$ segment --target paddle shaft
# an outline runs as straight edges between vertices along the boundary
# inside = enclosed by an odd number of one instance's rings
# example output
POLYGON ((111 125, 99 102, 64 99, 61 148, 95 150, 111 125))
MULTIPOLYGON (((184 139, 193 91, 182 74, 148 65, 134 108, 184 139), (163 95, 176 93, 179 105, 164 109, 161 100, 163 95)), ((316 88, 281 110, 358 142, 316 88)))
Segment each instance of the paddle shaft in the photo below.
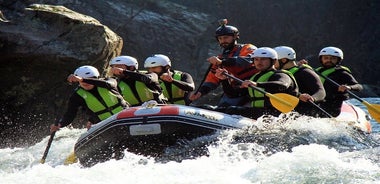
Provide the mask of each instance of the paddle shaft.
MULTIPOLYGON (((240 83, 244 83, 242 82, 244 81, 234 76, 227 73, 228 72, 223 72, 223 76, 224 75, 237 81, 240 83)), ((260 92, 264 94, 268 94, 269 93, 265 91, 260 88, 259 88, 255 86, 251 86, 253 85, 249 86, 260 92)))
POLYGON ((325 110, 318 105, 316 104, 311 100, 307 101, 313 105, 313 106, 317 108, 322 112, 328 116, 329 118, 333 118, 333 116, 325 110))
MULTIPOLYGON (((371 104, 364 100, 359 97, 349 90, 346 90, 347 92, 348 93, 363 104, 368 108, 368 111, 371 116, 378 122, 380 123, 380 105, 376 104, 371 104)), ((339 84, 330 78, 321 74, 321 73, 315 70, 314 70, 316 73, 328 81, 337 86, 340 86, 340 84, 339 84)))
MULTIPOLYGON (((325 79, 337 86, 340 86, 340 84, 339 84, 330 78, 321 74, 321 73, 315 70, 314 70, 317 74, 321 76, 325 79)), ((349 90, 347 90, 348 93, 361 102, 364 102, 364 100, 363 100, 355 94, 349 90)))
POLYGON ((50 148, 56 132, 55 130, 54 133, 53 131, 50 135, 50 139, 49 137, 48 143, 46 147, 41 160, 40 163, 43 164, 45 163, 45 159, 46 159, 50 148))
POLYGON ((211 70, 212 66, 212 64, 210 64, 201 82, 197 89, 194 93, 195 94, 197 94, 199 91, 201 87, 205 81, 210 70, 211 70))

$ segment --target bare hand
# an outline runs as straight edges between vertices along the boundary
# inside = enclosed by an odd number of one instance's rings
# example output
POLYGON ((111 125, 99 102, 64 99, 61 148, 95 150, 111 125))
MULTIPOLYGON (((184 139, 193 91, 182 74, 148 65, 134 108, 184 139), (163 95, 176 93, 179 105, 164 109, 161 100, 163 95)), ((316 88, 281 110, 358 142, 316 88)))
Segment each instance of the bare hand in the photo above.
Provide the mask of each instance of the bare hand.
POLYGON ((314 103, 314 98, 308 94, 304 93, 305 94, 301 94, 299 97, 300 100, 304 102, 313 101, 314 103))
POLYGON ((216 72, 215 75, 215 76, 221 80, 224 80, 228 78, 226 77, 228 76, 224 75, 224 73, 228 73, 228 71, 226 69, 218 68, 214 71, 216 72))
POLYGON ((303 59, 297 62, 298 67, 299 66, 304 64, 308 64, 308 61, 304 59, 303 59))
POLYGON ((194 94, 194 92, 192 92, 191 94, 190 92, 189 99, 192 101, 194 101, 200 98, 202 95, 200 92, 198 92, 194 94))
POLYGON ((163 73, 160 77, 161 80, 168 82, 172 82, 173 80, 172 76, 168 73, 163 73))
POLYGON ((243 88, 248 88, 250 86, 257 86, 257 83, 249 80, 244 80, 246 81, 243 81, 240 87, 243 88))
POLYGON ((50 133, 54 132, 59 130, 61 126, 59 125, 52 124, 50 127, 50 133))
POLYGON ((351 87, 346 85, 341 85, 340 87, 339 85, 338 91, 340 92, 344 92, 348 90, 351 90, 351 87))
POLYGON ((123 74, 123 69, 121 68, 116 67, 112 67, 111 70, 111 72, 115 75, 119 75, 119 76, 123 74))
POLYGON ((73 74, 70 74, 67 79, 68 82, 70 83, 77 82, 81 82, 83 79, 80 77, 73 74))
POLYGON ((222 63, 222 59, 221 61, 218 57, 214 56, 211 56, 213 57, 210 57, 206 60, 209 62, 214 65, 221 65, 222 63))

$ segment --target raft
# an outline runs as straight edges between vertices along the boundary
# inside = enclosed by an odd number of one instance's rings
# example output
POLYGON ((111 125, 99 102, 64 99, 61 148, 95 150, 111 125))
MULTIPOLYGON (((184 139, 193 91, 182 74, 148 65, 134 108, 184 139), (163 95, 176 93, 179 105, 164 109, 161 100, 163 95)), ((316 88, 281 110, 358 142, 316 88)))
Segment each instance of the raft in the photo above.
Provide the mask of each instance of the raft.
MULTIPOLYGON (((122 158, 125 150, 133 153, 152 156, 153 157, 158 156, 167 148, 176 144, 180 140, 191 140, 199 137, 213 134, 218 131, 229 129, 241 129, 248 126, 252 126, 256 121, 239 115, 231 115, 220 112, 189 106, 171 104, 159 105, 155 103, 148 103, 141 106, 128 108, 93 126, 86 132, 80 136, 74 147, 74 153, 83 166, 89 167, 97 163, 106 161, 114 158, 117 159, 122 158)), ((345 101, 342 107, 342 112, 335 120, 347 123, 357 129, 366 133, 371 133, 371 125, 368 117, 363 110, 345 101)))

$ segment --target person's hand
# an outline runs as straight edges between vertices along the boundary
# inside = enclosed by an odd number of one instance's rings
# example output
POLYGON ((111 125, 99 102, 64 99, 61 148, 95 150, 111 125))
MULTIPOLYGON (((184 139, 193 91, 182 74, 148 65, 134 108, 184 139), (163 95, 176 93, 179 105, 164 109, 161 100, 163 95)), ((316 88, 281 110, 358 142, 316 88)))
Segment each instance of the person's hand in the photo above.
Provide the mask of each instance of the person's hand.
POLYGON ((257 86, 257 83, 249 80, 245 80, 245 82, 244 80, 240 86, 242 88, 248 88, 250 86, 257 86))
POLYGON ((189 99, 192 101, 194 101, 200 98, 202 95, 200 92, 194 93, 195 92, 191 92, 189 96, 189 99))
POLYGON ((163 73, 160 77, 161 80, 168 82, 172 82, 173 80, 172 76, 168 73, 163 73))
POLYGON ((61 126, 59 123, 58 125, 52 124, 50 127, 50 133, 57 131, 61 128, 61 126))
POLYGON ((351 87, 346 85, 341 85, 338 87, 338 91, 340 92, 344 92, 348 90, 351 90, 351 87))
POLYGON ((221 80, 224 80, 228 78, 226 77, 228 76, 224 75, 224 73, 228 73, 228 71, 226 69, 218 68, 214 71, 216 72, 215 75, 215 76, 221 80))
POLYGON ((92 124, 89 120, 86 124, 86 126, 87 130, 91 128, 92 124))
POLYGON ((123 69, 118 67, 112 67, 111 70, 112 74, 119 76, 123 74, 123 69))
POLYGON ((80 77, 73 74, 71 74, 67 77, 67 81, 70 83, 77 82, 81 82, 83 79, 80 77))
POLYGON ((304 64, 308 64, 308 61, 304 59, 301 60, 297 62, 297 65, 300 66, 304 64))
POLYGON ((214 65, 221 65, 222 63, 222 59, 221 61, 218 57, 214 56, 211 56, 213 57, 210 57, 206 60, 209 62, 214 65))
POLYGON ((301 101, 305 102, 309 102, 310 101, 314 102, 314 98, 308 94, 306 93, 304 93, 300 95, 299 98, 301 101))

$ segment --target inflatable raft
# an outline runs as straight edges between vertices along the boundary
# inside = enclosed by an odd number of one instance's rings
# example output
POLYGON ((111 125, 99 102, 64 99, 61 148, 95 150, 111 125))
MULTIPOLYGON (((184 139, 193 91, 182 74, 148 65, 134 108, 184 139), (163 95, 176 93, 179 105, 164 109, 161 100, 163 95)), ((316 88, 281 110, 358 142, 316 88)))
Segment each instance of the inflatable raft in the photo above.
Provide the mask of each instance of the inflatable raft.
MULTIPOLYGON (((74 147, 74 153, 82 165, 88 167, 93 165, 113 158, 117 159, 123 157, 124 150, 134 153, 153 156, 157 156, 164 151, 164 149, 173 145, 179 140, 184 139, 189 140, 203 136, 212 134, 219 130, 232 129, 239 129, 254 124, 255 120, 243 117, 190 106, 176 105, 160 105, 147 103, 143 106, 129 108, 93 126, 79 138, 74 147)), ((371 133, 371 125, 367 116, 361 109, 351 104, 345 103, 342 107, 342 112, 336 119, 339 121, 346 122, 353 126, 357 129, 367 133, 371 133)))

